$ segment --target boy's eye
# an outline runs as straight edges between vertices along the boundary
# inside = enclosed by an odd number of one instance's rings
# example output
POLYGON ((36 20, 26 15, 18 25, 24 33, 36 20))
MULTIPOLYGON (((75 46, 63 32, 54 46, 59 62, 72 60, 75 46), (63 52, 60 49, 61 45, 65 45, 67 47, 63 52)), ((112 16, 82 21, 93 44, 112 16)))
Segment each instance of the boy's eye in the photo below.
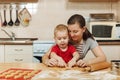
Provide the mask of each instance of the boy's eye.
POLYGON ((67 39, 65 38, 67 37, 63 38, 63 39, 67 39))
POLYGON ((56 38, 59 40, 61 40, 61 38, 56 38))
POLYGON ((66 37, 62 37, 64 38, 56 38, 59 40, 64 39, 64 40, 68 38, 66 37))
POLYGON ((67 39, 67 37, 62 38, 65 39, 67 39))

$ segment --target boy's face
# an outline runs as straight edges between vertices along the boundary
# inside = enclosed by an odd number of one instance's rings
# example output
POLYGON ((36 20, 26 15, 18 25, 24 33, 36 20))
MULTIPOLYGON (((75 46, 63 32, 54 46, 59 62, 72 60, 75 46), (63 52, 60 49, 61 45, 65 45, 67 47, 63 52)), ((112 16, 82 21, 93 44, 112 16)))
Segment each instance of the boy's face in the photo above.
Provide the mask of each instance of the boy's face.
POLYGON ((56 34, 54 38, 56 43, 59 47, 63 49, 67 47, 68 45, 69 38, 68 33, 67 31, 60 31, 56 32, 56 34))

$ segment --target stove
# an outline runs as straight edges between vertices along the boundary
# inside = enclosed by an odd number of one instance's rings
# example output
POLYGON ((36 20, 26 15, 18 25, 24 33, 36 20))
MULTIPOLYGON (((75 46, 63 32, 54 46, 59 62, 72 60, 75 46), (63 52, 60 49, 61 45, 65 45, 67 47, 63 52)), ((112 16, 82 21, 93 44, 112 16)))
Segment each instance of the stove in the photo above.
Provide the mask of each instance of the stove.
POLYGON ((53 41, 45 41, 35 40, 37 41, 33 41, 33 58, 34 56, 33 62, 42 62, 42 56, 49 50, 51 46, 55 44, 55 42, 53 41))

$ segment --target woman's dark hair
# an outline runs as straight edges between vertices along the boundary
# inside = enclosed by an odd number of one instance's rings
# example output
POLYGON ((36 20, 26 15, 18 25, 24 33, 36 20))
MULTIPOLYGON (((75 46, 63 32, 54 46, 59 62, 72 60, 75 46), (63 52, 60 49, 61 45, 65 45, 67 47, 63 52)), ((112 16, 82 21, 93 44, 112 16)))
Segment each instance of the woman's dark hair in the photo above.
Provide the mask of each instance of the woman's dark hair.
MULTIPOLYGON (((67 23, 68 25, 77 24, 75 23, 79 24, 79 27, 82 28, 86 25, 85 19, 82 15, 76 14, 74 15, 72 15, 69 19, 67 23)), ((92 34, 89 32, 87 28, 86 28, 85 32, 83 34, 83 40, 88 40, 86 39, 90 38, 94 39, 92 34)))

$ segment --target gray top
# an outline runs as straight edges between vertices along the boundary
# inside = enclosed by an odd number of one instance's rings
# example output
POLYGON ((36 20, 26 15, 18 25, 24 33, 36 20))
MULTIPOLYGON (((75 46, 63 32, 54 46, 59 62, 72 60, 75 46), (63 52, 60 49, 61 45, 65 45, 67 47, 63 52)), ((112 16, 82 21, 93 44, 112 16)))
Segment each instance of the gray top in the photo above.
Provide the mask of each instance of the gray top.
POLYGON ((96 47, 97 45, 98 47, 98 45, 97 41, 90 38, 89 38, 85 41, 83 41, 83 44, 79 43, 77 44, 73 44, 76 48, 76 49, 80 54, 80 58, 83 59, 86 55, 88 51, 96 47))

